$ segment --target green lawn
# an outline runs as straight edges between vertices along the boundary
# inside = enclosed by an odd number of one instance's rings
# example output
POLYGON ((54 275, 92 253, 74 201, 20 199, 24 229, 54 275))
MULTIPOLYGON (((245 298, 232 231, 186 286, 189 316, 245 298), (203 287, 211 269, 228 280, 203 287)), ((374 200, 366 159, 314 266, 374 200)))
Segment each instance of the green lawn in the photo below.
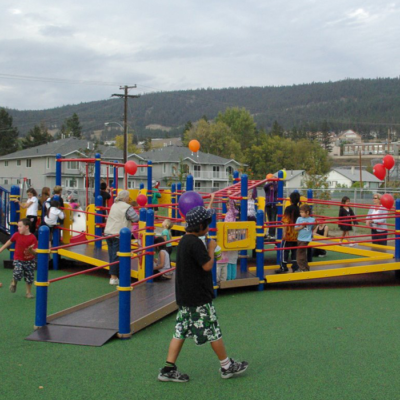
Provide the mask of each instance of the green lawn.
MULTIPOLYGON (((33 331, 35 300, 24 299, 22 287, 13 295, 7 290, 13 271, 0 268, 0 281, 5 285, 0 290, 0 352, 3 364, 0 370, 0 394, 5 399, 146 399, 250 399, 297 400, 324 399, 397 399, 400 389, 399 372, 400 345, 395 336, 400 329, 400 319, 396 311, 400 306, 399 288, 394 280, 393 286, 326 290, 266 290, 262 292, 251 290, 224 291, 215 301, 229 355, 250 362, 249 370, 241 377, 223 381, 218 374, 219 364, 209 346, 197 347, 190 341, 185 345, 178 363, 179 367, 192 378, 188 384, 159 383, 156 379, 158 370, 165 360, 168 344, 173 332, 174 316, 170 316, 138 333, 130 340, 123 341, 115 339, 100 348, 33 342, 23 340, 33 331)), ((49 287, 49 314, 113 290, 103 276, 81 276, 55 283, 49 287)), ((63 275, 64 271, 50 271, 50 278, 63 275)))

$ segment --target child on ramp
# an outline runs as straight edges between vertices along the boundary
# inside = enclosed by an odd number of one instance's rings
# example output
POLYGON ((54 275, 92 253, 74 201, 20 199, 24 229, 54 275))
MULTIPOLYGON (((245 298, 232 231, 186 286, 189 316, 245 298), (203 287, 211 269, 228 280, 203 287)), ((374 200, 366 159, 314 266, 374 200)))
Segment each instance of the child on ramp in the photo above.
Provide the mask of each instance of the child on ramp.
POLYGON ((307 247, 312 240, 312 237, 315 220, 314 218, 310 216, 311 210, 311 206, 304 204, 300 207, 300 217, 297 219, 295 229, 298 233, 298 246, 302 248, 297 248, 297 262, 301 271, 303 272, 311 270, 308 264, 307 251, 307 247))
POLYGON ((220 372, 222 378, 227 379, 244 372, 248 366, 247 362, 237 362, 227 356, 218 320, 213 303, 214 293, 212 274, 216 244, 215 240, 208 240, 207 249, 200 238, 206 234, 214 212, 213 208, 209 210, 201 206, 196 206, 186 214, 186 233, 182 238, 177 248, 176 275, 176 283, 175 287, 176 299, 179 308, 176 320, 175 331, 170 344, 166 361, 158 376, 158 380, 165 382, 189 382, 189 376, 180 372, 175 364, 186 338, 193 338, 197 346, 209 342, 221 365, 220 372))
POLYGON ((24 277, 26 284, 26 297, 30 299, 34 297, 31 293, 31 288, 34 281, 34 272, 36 265, 35 255, 28 251, 29 247, 33 249, 37 247, 37 240, 34 234, 30 233, 31 222, 27 217, 18 222, 18 232, 13 235, 0 249, 0 253, 5 249, 11 246, 12 243, 15 243, 15 248, 13 264, 14 268, 13 273, 13 278, 9 288, 11 293, 15 293, 17 288, 17 283, 24 277))

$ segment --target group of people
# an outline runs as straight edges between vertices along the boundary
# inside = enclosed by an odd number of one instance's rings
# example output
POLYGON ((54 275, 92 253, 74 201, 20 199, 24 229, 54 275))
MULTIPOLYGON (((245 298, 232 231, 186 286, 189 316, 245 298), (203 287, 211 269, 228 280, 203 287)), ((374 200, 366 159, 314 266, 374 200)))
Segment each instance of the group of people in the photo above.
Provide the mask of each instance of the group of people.
MULTIPOLYGON (((311 255, 315 257, 326 257, 326 250, 317 248, 307 250, 307 246, 312 239, 314 235, 328 237, 329 233, 329 227, 322 218, 318 221, 310 216, 311 208, 305 204, 300 206, 300 196, 298 192, 293 192, 290 196, 290 205, 286 207, 282 219, 283 229, 283 234, 281 247, 283 248, 280 268, 274 272, 279 273, 285 273, 289 271, 287 266, 290 258, 293 272, 309 270, 308 261, 311 255)), ((366 224, 371 230, 371 236, 373 243, 387 246, 387 226, 386 217, 388 210, 383 207, 380 202, 381 195, 377 193, 373 195, 373 205, 369 210, 366 219, 366 224)), ((350 205, 350 201, 349 197, 343 196, 339 210, 339 221, 338 226, 341 232, 340 243, 355 246, 349 239, 350 234, 354 226, 359 225, 354 212, 350 205)))
POLYGON ((19 204, 20 208, 26 209, 26 217, 29 221, 29 232, 35 235, 38 224, 38 218, 39 210, 41 210, 41 216, 40 225, 47 225, 52 230, 57 225, 59 221, 63 220, 65 216, 62 210, 64 203, 62 197, 62 186, 56 186, 55 185, 52 196, 49 187, 43 187, 40 198, 38 198, 38 194, 34 188, 29 188, 27 191, 27 201, 22 203, 19 199, 14 201, 19 204), (56 195, 58 199, 54 199, 56 195))

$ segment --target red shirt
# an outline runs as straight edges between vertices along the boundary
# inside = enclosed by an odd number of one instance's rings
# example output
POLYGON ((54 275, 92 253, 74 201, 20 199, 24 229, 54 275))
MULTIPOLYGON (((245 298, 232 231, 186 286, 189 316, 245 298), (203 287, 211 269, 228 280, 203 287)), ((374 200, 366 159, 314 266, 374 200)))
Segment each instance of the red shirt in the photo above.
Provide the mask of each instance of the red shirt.
POLYGON ((14 260, 25 261, 34 260, 35 256, 30 254, 26 255, 24 253, 25 249, 26 249, 32 245, 34 245, 33 248, 37 248, 37 240, 34 234, 22 235, 17 232, 10 238, 11 242, 15 242, 14 260))

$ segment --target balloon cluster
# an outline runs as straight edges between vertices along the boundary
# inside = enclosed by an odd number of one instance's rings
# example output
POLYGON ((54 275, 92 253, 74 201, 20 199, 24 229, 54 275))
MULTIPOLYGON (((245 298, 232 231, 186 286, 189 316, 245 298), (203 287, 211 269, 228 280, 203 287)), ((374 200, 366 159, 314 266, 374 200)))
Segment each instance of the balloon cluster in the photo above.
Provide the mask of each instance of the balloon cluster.
POLYGON ((386 175, 386 170, 389 170, 393 168, 395 164, 395 161, 392 155, 386 155, 383 159, 382 164, 376 164, 373 168, 373 173, 378 179, 383 180, 385 179, 386 175))

